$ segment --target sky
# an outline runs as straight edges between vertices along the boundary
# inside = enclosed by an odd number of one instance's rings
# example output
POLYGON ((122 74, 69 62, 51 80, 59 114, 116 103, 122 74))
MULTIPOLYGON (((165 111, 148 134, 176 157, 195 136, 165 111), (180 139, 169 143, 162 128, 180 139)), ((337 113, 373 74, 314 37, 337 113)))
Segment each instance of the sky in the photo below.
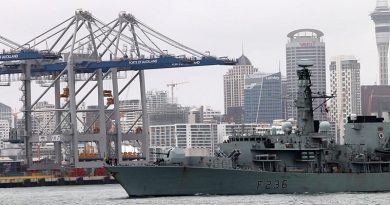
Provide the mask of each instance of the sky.
MULTIPOLYGON (((277 72, 280 64, 281 72, 285 73, 285 46, 288 40, 286 35, 293 30, 304 28, 311 28, 320 30, 325 33, 323 40, 326 46, 327 72, 332 57, 339 55, 354 55, 359 61, 361 65, 361 84, 368 85, 378 83, 378 57, 375 40, 374 24, 368 15, 375 9, 376 0, 280 0, 276 1, 264 0, 112 0, 68 0, 64 1, 42 0, 37 1, 29 0, 2 1, 0 16, 1 20, 0 29, 0 35, 20 43, 25 42, 40 34, 47 29, 74 15, 76 9, 81 9, 89 11, 98 18, 106 22, 115 19, 120 11, 125 11, 131 13, 138 19, 162 33, 198 51, 210 51, 212 55, 238 58, 242 53, 242 49, 255 67, 264 72, 277 72)), ((180 104, 188 106, 208 105, 223 112, 223 75, 231 67, 225 66, 210 66, 204 67, 165 69, 150 71, 145 71, 147 90, 169 90, 167 84, 171 82, 189 82, 177 86, 175 94, 180 104)), ((14 83, 9 87, 0 87, 0 101, 18 110, 22 105, 19 99, 22 94, 19 90, 20 83, 14 83)), ((38 96, 42 89, 34 85, 34 96, 38 96)), ((93 101, 86 102, 93 105, 93 101)))

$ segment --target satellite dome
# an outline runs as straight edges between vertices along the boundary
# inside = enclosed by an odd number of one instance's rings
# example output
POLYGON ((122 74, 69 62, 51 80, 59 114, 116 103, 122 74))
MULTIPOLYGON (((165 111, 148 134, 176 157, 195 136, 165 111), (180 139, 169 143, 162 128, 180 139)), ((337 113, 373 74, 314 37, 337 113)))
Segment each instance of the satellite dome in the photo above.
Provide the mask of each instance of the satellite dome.
POLYGON ((329 122, 327 121, 322 121, 319 126, 319 131, 320 133, 325 132, 329 132, 331 128, 331 126, 329 122))
POLYGON ((292 123, 290 122, 284 122, 282 125, 282 129, 285 134, 291 134, 292 130, 292 123))

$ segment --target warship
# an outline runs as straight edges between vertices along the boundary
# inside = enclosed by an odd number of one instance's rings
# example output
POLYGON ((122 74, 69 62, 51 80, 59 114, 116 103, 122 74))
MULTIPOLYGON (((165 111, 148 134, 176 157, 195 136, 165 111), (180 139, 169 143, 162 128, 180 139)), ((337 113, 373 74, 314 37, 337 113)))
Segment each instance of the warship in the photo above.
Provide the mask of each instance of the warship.
MULTIPOLYGON (((187 156, 184 150, 180 148, 172 148, 165 156, 158 159, 154 162, 137 161, 129 165, 106 166, 106 168, 123 187, 130 197, 196 195, 200 194, 211 195, 241 195, 264 194, 312 193, 353 192, 373 192, 390 191, 390 124, 374 116, 361 116, 351 115, 346 122, 344 139, 345 143, 341 145, 335 142, 335 138, 331 131, 330 123, 325 121, 320 122, 313 119, 313 99, 317 97, 311 92, 310 63, 301 62, 297 71, 298 79, 298 90, 295 104, 297 108, 297 126, 294 130, 291 123, 285 123, 281 126, 285 134, 278 134, 273 130, 264 134, 244 134, 231 136, 220 145, 214 156, 187 156)), ((322 96, 328 98, 333 96, 322 96)))

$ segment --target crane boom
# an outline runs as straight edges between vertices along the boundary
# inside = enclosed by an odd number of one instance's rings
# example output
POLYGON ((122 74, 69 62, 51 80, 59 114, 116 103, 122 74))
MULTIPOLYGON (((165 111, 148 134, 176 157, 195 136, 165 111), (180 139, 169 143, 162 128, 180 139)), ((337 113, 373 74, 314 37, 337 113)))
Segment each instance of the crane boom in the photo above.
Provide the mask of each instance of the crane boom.
MULTIPOLYGON (((76 63, 75 73, 92 73, 101 68, 103 72, 107 71, 111 68, 118 68, 123 71, 128 70, 133 70, 137 71, 141 70, 160 69, 166 68, 187 67, 203 66, 216 65, 231 65, 235 64, 235 61, 227 59, 218 58, 210 57, 206 57, 199 59, 183 58, 179 58, 171 56, 162 56, 157 58, 133 60, 127 59, 107 61, 83 61, 76 63)), ((64 70, 67 64, 66 62, 61 62, 57 63, 38 65, 32 69, 32 75, 39 75, 55 73, 64 70)), ((21 73, 23 72, 19 65, 15 64, 0 67, 0 75, 5 74, 10 74, 21 73)))

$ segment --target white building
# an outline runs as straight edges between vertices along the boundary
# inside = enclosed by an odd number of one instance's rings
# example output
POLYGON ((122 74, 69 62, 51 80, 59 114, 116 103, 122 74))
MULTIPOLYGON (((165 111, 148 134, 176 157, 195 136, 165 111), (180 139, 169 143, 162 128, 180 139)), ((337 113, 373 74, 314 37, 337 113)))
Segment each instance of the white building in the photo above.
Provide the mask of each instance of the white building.
POLYGON ((175 138, 176 132, 176 126, 174 125, 158 125, 154 126, 150 126, 150 134, 151 142, 150 140, 151 146, 158 147, 176 147, 176 136, 175 138))
POLYGON ((196 107, 191 109, 188 115, 188 123, 191 124, 203 123, 203 106, 199 107, 196 107))
POLYGON ((148 111, 152 111, 158 109, 159 109, 164 106, 168 103, 168 95, 167 91, 162 91, 147 91, 146 96, 147 103, 147 107, 148 111))
POLYGON ((218 123, 216 122, 220 121, 221 115, 221 111, 212 109, 210 106, 203 106, 203 123, 211 124, 212 123, 218 123))
POLYGON ((217 144, 217 124, 176 124, 172 125, 150 126, 150 134, 151 142, 150 146, 163 148, 163 147, 196 148, 205 148, 209 150, 211 155, 213 154, 217 144))
MULTIPOLYGON (((321 92, 320 93, 326 92, 326 73, 325 50, 325 44, 322 39, 324 34, 321 31, 313 29, 300 29, 291 32, 286 36, 290 39, 286 45, 286 63, 287 85, 287 95, 288 99, 287 102, 288 106, 287 111, 287 119, 293 118, 297 120, 297 109, 294 105, 294 101, 296 98, 298 87, 298 79, 296 71, 299 69, 298 62, 303 59, 308 60, 314 64, 310 68, 312 85, 311 89, 313 93, 321 92)), ((327 115, 318 109, 314 113, 314 120, 326 120, 327 115)), ((318 107, 322 103, 319 99, 313 102, 313 107, 318 107)))
POLYGON ((54 115, 54 111, 48 111, 51 110, 55 108, 54 104, 50 104, 46 101, 41 101, 43 102, 39 102, 34 106, 34 110, 39 111, 41 112, 33 112, 32 117, 33 121, 34 119, 33 126, 33 133, 36 134, 43 135, 52 134, 54 131, 56 124, 54 115), (47 111, 44 110, 49 110, 47 111))
POLYGON ((336 123, 336 142, 340 144, 344 144, 344 126, 347 121, 348 116, 354 114, 361 115, 361 98, 360 75, 360 65, 354 56, 337 56, 331 61, 330 68, 330 82, 331 92, 337 97, 330 99, 330 120, 336 123))
POLYGON ((13 125, 12 124, 12 111, 11 107, 6 105, 2 103, 0 103, 0 120, 7 120, 9 122, 9 126, 13 125))
MULTIPOLYGON (((244 77, 247 75, 252 74, 258 71, 258 69, 253 67, 252 63, 250 61, 246 56, 242 55, 238 60, 237 64, 230 69, 228 71, 224 76, 224 104, 225 114, 234 115, 235 118, 243 118, 243 112, 242 112, 244 101, 244 81, 245 81, 244 77), (239 110, 241 110, 241 114, 239 110)), ((235 122, 241 121, 244 119, 234 119, 235 122)))
MULTIPOLYGON (((86 122, 86 112, 78 112, 77 115, 78 119, 79 119, 81 120, 77 120, 77 128, 79 132, 84 132, 84 129, 86 129, 84 126, 84 125, 86 122)), ((86 109, 86 105, 84 101, 79 107, 78 109, 80 110, 84 110, 86 109)))
POLYGON ((131 126, 133 131, 135 131, 138 127, 142 127, 142 117, 140 117, 142 113, 140 100, 123 100, 119 102, 119 108, 122 110, 127 110, 122 112, 121 112, 120 116, 121 126, 122 132, 126 132, 130 130, 131 126))
POLYGON ((3 150, 5 148, 6 144, 6 142, 9 138, 10 128, 9 121, 7 120, 0 120, 0 150, 3 150))

